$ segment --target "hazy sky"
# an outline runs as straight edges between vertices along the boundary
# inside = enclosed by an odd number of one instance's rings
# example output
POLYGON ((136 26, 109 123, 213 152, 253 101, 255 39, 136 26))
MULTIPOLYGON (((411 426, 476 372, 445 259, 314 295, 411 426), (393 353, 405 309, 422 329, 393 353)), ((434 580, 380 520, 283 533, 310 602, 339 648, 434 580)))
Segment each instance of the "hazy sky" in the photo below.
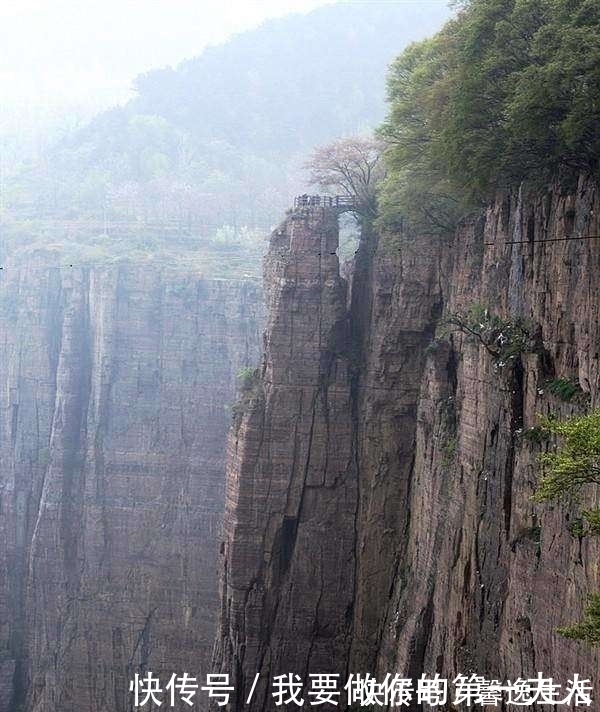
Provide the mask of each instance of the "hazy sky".
POLYGON ((177 64, 182 60, 199 54, 206 45, 221 42, 232 34, 256 26, 266 19, 298 11, 307 11, 336 0, 0 0, 0 100, 5 107, 19 105, 33 109, 36 105, 84 103, 93 106, 103 106, 126 98, 131 79, 139 73, 153 68, 177 64))

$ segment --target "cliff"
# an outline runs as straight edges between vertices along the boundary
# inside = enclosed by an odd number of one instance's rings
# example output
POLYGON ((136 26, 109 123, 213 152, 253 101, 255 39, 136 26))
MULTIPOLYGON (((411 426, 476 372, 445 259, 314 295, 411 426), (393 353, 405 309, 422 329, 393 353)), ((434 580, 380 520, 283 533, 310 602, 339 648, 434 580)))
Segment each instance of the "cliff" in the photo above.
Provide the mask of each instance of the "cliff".
POLYGON ((352 432, 353 426, 346 282, 339 277, 337 216, 333 210, 307 208, 297 211, 273 234, 264 269, 268 311, 263 371, 229 440, 223 568, 222 630, 217 642, 217 658, 223 669, 233 675, 240 710, 257 671, 262 674, 252 703, 244 708, 261 710, 268 707, 267 679, 273 675, 316 668, 324 672, 336 672, 349 653, 355 558, 354 551, 357 484, 352 432))
POLYGON ((130 709, 129 682, 136 672, 152 671, 166 682, 173 672, 202 676, 208 671, 217 609, 216 558, 223 499, 224 446, 239 369, 257 362, 263 307, 261 289, 252 283, 202 279, 190 272, 146 267, 51 268, 46 257, 33 257, 21 267, 7 265, 0 274, 0 565, 4 574, 0 579, 0 710, 8 712, 124 711, 130 709))
POLYGON ((482 219, 464 224, 443 254, 440 273, 446 315, 463 312, 475 302, 512 321, 521 316, 529 320, 532 342, 504 366, 460 331, 433 345, 423 367, 415 437, 415 457, 409 503, 410 521, 404 539, 402 576, 395 579, 382 627, 379 668, 406 667, 412 659, 419 667, 448 674, 473 669, 504 678, 535 675, 539 669, 564 684, 575 671, 598 683, 598 655, 585 645, 559 637, 555 629, 581 618, 587 594, 598 590, 598 547, 593 538, 579 539, 567 530, 578 507, 535 505, 531 500, 539 477, 538 454, 549 445, 529 440, 522 434, 538 424, 537 414, 584 412, 584 408, 564 402, 550 391, 549 383, 556 378, 574 379, 589 398, 589 406, 597 408, 599 395, 598 327, 600 246, 597 239, 563 239, 599 235, 600 196, 594 181, 582 177, 571 195, 557 189, 539 198, 518 194, 498 199, 482 219))
POLYGON ((577 505, 540 505, 531 501, 539 475, 538 454, 549 444, 524 436, 537 422, 537 413, 568 414, 599 405, 600 244, 595 239, 563 239, 599 234, 600 196, 593 180, 582 176, 572 193, 556 188, 543 196, 520 192, 501 196, 482 215, 463 222, 452 237, 376 233, 366 228, 356 259, 350 296, 338 270, 335 214, 323 208, 296 209, 274 233, 264 269, 269 309, 262 373, 229 440, 225 526, 222 562, 222 608, 215 660, 223 671, 233 672, 236 691, 231 710, 276 709, 267 684, 275 674, 294 672, 307 681, 309 673, 395 673, 414 679, 424 672, 449 678, 472 672, 500 679, 535 676, 540 670, 564 685, 575 671, 597 683, 600 657, 584 645, 560 637, 555 629, 581 618, 587 592, 598 591, 598 548, 594 540, 570 535, 568 525, 577 515, 577 505), (478 309, 496 315, 509 328, 526 322, 528 335, 505 361, 459 327, 457 316, 478 309), (548 386, 553 378, 577 381, 583 394, 579 402, 563 402, 548 386), (262 674, 251 704, 242 706, 257 673, 262 674))

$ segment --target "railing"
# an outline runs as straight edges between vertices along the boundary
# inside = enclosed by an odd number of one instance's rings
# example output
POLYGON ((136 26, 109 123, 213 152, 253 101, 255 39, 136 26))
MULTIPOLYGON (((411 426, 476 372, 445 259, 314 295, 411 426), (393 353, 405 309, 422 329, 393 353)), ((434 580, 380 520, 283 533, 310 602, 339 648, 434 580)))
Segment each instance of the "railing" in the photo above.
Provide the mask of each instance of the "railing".
POLYGON ((294 208, 309 207, 327 207, 345 209, 352 209, 358 206, 358 200, 350 196, 345 196, 311 195, 306 194, 295 197, 294 202, 294 208))

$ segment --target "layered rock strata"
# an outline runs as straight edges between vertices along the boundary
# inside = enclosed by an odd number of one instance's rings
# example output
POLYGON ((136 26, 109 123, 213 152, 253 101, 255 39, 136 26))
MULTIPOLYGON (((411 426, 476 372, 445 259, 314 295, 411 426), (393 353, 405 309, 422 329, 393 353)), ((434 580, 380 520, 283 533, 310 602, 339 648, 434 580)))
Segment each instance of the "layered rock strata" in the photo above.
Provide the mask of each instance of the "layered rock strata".
POLYGON ((355 547, 357 504, 356 454, 353 449, 351 355, 347 314, 347 283, 339 277, 337 215, 332 209, 298 209, 273 233, 265 267, 268 318, 263 369, 229 438, 223 568, 222 626, 217 642, 217 660, 233 677, 236 709, 261 710, 273 707, 267 681, 275 675, 290 673, 343 672, 350 651, 356 563, 355 547), (261 676, 250 704, 245 704, 257 672, 261 676))
POLYGON ((237 692, 230 709, 274 709, 268 678, 281 673, 337 672, 399 673, 416 679, 423 672, 449 677, 473 672, 501 679, 535 676, 541 671, 563 684, 576 672, 598 682, 599 656, 584 645, 558 636, 556 629, 581 618, 587 593, 600 590, 597 542, 569 534, 569 525, 585 506, 597 505, 597 494, 585 491, 582 504, 540 505, 531 501, 539 475, 538 454, 550 445, 522 435, 535 426, 539 412, 564 416, 597 406, 599 394, 600 241, 590 237, 599 234, 600 197, 595 182, 584 175, 571 190, 557 188, 541 196, 522 191, 499 197, 483 215, 464 222, 453 236, 378 235, 365 228, 348 298, 337 268, 335 215, 319 208, 294 211, 273 235, 265 272, 269 311, 263 369, 230 440, 222 572, 222 607, 216 662, 234 675, 237 692), (458 316, 486 311, 507 325, 526 324, 526 338, 508 359, 457 327, 458 316), (569 379, 580 385, 581 398, 565 403, 549 387, 556 379, 569 379), (242 704, 258 672, 258 692, 249 706, 242 704))
POLYGON ((124 267, 88 269, 47 267, 47 259, 40 257, 19 268, 6 266, 0 274, 0 594, 0 709, 7 712, 123 711, 132 708, 128 685, 134 674, 150 670, 166 683, 171 673, 207 674, 214 632, 217 594, 215 567, 223 499, 224 444, 236 390, 236 373, 257 362, 263 307, 261 289, 252 283, 205 280, 188 273, 149 268, 124 267))

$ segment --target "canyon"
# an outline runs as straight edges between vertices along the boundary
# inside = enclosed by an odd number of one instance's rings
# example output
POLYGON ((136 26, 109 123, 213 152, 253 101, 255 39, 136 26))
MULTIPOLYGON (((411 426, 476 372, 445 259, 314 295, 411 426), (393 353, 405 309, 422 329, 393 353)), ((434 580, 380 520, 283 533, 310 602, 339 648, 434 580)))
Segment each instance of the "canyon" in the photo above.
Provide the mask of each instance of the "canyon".
MULTIPOLYGON (((128 101, 81 123, 75 109, 59 119, 43 91, 28 110, 8 106, 6 118, 40 110, 35 136, 17 118, 0 149, 0 712, 132 712, 137 709, 267 712, 289 708, 445 710, 483 709, 498 692, 496 709, 565 707, 597 707, 600 682, 600 267, 600 4, 595 0, 459 0, 336 2, 298 0, 259 10, 247 2, 241 14, 202 7, 197 22, 223 24, 209 44, 198 34, 198 56, 133 77, 128 101), (440 680, 450 683, 437 705, 417 692, 440 680), (488 688, 485 700, 452 695, 464 683, 488 688), (529 705, 523 697, 536 679, 546 689, 529 705), (579 680, 581 697, 569 701, 567 691, 579 680)), ((35 11, 17 22, 14 47, 32 72, 51 72, 54 59, 28 38, 47 21, 35 11)), ((81 50, 90 40, 72 8, 56 16, 74 26, 81 50)), ((107 49, 120 38, 110 14, 100 28, 107 49)), ((140 4, 137 34, 143 35, 149 19, 140 4)))
POLYGON ((568 531, 581 506, 597 505, 597 494, 585 491, 582 503, 537 504, 532 500, 540 474, 539 455, 549 445, 526 435, 535 431, 539 413, 564 417, 598 406, 600 274, 600 195, 594 179, 583 174, 575 185, 543 191, 520 190, 497 196, 482 213, 462 221, 453 235, 414 234, 406 227, 380 232, 366 221, 349 280, 339 275, 337 211, 322 207, 297 207, 273 233, 264 268, 268 315, 262 368, 229 436, 223 549, 221 559, 221 610, 214 665, 233 676, 235 692, 227 709, 264 711, 277 708, 269 686, 275 675, 332 673, 346 680, 351 673, 398 674, 415 679, 424 673, 446 677, 474 673, 501 680, 536 676, 539 670, 564 686, 576 672, 597 684, 600 656, 584 644, 562 638, 556 630, 582 617, 587 594, 599 590, 598 543, 568 531), (509 329, 526 322, 528 338, 504 359, 459 325, 469 312, 497 315, 509 329), (586 398, 568 403, 548 388, 552 379, 571 379, 586 398))
POLYGON ((217 550, 223 504, 224 446, 240 370, 258 363, 264 307, 261 286, 254 281, 206 279, 192 270, 142 266, 57 267, 57 255, 38 252, 15 264, 5 261, 0 276, 0 562, 0 708, 4 712, 123 711, 133 709, 129 684, 135 673, 206 675, 209 671, 217 608, 217 550))
POLYGON ((134 709, 128 685, 135 673, 151 672, 164 682, 173 674, 229 673, 234 688, 227 710, 275 710, 270 684, 274 675, 328 673, 345 678, 356 673, 454 676, 473 673, 504 680, 544 673, 564 685, 576 672, 597 684, 600 659, 592 649, 555 632, 582 617, 587 594, 599 590, 598 543, 569 531, 583 506, 598 505, 591 489, 580 503, 538 504, 533 501, 540 470, 538 456, 549 444, 528 436, 543 413, 565 417, 598 405, 599 368, 600 246, 591 236, 599 234, 600 196, 595 180, 583 174, 573 187, 499 194, 484 212, 463 220, 454 234, 416 234, 403 226, 386 231, 362 219, 362 238, 352 264, 340 266, 337 208, 299 204, 273 232, 264 264, 264 282, 208 279, 190 270, 125 265, 90 268, 49 266, 48 255, 34 255, 0 272, 0 565, 0 712, 108 712, 134 709), (527 338, 505 357, 460 327, 470 313, 498 315, 506 326, 527 323, 527 338), (576 382, 585 398, 566 402, 547 385, 556 378, 576 382))

